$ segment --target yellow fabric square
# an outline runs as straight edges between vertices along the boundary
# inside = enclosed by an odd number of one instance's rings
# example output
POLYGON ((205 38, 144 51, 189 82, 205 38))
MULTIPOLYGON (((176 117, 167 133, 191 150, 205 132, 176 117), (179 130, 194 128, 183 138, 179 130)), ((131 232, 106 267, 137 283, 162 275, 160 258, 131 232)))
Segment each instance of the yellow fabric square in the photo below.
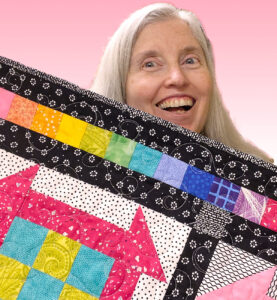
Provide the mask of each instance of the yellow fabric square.
POLYGON ((33 265, 33 268, 45 273, 58 279, 64 282, 69 274, 73 263, 76 256, 81 246, 80 243, 53 231, 49 230, 49 231, 33 265))
POLYGON ((55 138, 62 119, 63 113, 59 112, 58 111, 45 106, 39 104, 30 129, 45 135, 51 138, 55 138))
POLYGON ((88 125, 80 143, 80 149, 93 154, 99 157, 100 157, 104 158, 106 150, 110 142, 110 140, 112 136, 112 132, 109 131, 89 124, 88 125))
POLYGON ((66 284, 65 284, 63 289, 60 295, 59 300, 67 300, 71 299, 86 300, 98 300, 99 298, 92 296, 70 285, 66 284))
POLYGON ((62 120, 57 134, 55 138, 60 141, 66 144, 70 145, 74 147, 79 148, 80 142, 83 136, 85 131, 88 124, 88 123, 65 114, 63 114, 62 120))
POLYGON ((16 299, 21 290, 23 285, 25 282, 29 272, 31 268, 23 264, 18 261, 0 254, 0 299, 5 300, 11 300, 16 299))

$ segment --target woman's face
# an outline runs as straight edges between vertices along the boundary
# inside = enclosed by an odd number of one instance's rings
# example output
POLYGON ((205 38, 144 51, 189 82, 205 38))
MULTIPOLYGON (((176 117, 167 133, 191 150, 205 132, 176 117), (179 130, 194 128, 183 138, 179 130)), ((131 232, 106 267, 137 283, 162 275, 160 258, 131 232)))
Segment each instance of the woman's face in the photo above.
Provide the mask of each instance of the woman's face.
POLYGON ((212 90, 212 80, 208 69, 206 63, 204 54, 198 42, 193 36, 189 27, 186 22, 179 19, 172 19, 147 25, 141 32, 133 48, 126 85, 126 103, 131 106, 176 124, 193 131, 200 133, 204 127, 207 118, 212 90))

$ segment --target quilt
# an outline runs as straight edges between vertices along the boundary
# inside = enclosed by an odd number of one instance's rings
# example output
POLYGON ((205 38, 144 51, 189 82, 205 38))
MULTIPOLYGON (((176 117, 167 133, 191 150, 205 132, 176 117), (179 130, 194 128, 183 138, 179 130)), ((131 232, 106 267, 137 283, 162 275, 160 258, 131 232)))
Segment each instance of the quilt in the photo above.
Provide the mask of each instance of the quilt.
POLYGON ((146 299, 151 300, 196 299, 200 300, 217 299, 277 299, 277 167, 247 154, 106 97, 81 88, 67 81, 45 73, 4 57, 0 57, 0 299, 6 300, 19 299, 52 300, 56 299, 105 300, 146 299))

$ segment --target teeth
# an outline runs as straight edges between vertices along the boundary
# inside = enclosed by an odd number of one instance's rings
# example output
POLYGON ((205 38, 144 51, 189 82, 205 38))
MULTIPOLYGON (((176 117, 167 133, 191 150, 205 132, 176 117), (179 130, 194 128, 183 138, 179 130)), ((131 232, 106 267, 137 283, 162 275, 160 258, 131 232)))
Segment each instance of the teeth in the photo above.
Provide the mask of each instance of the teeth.
POLYGON ((193 106, 193 100, 189 98, 171 98, 164 101, 160 104, 158 104, 158 107, 162 109, 168 108, 171 107, 191 106, 193 106))

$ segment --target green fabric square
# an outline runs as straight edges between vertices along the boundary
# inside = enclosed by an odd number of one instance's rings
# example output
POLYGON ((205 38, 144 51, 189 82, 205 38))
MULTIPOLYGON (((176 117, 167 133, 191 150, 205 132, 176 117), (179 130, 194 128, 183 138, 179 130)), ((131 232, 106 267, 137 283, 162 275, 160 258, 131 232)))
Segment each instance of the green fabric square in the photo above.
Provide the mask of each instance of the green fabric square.
POLYGON ((137 143, 132 140, 129 139, 117 134, 113 133, 113 134, 108 147, 106 151, 105 156, 104 158, 127 168, 131 159, 132 156, 137 143))

